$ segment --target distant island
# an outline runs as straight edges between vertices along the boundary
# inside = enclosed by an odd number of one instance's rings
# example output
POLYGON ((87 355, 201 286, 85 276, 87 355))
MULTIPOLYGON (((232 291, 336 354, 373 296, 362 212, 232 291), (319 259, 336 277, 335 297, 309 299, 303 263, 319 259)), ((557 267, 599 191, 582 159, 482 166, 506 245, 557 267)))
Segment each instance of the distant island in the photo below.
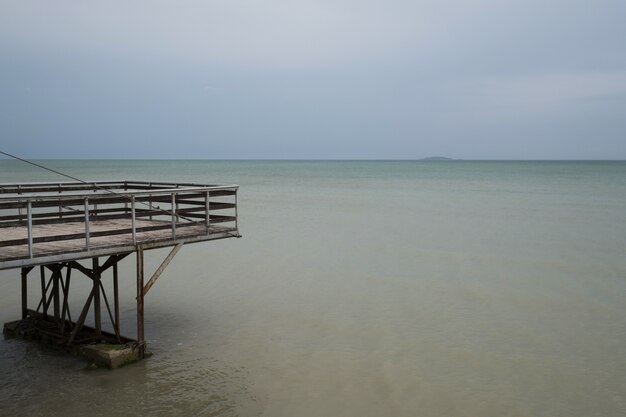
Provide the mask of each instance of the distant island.
POLYGON ((451 161, 455 159, 444 157, 438 156, 434 156, 432 157, 423 158, 420 160, 427 161, 451 161))

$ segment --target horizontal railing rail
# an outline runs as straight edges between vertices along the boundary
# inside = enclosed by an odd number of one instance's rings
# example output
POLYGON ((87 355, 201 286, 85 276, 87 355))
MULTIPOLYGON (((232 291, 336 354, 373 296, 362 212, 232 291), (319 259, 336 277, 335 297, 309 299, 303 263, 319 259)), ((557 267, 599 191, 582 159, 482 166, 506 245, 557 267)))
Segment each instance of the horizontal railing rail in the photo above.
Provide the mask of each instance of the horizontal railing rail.
POLYGON ((237 185, 218 186, 197 184, 132 181, 119 181, 105 182, 76 183, 0 184, 0 215, 0 247, 27 245, 29 258, 37 256, 35 245, 40 243, 83 239, 85 250, 89 251, 93 244, 93 239, 109 236, 128 234, 132 239, 132 244, 137 244, 139 233, 170 229, 170 239, 176 239, 177 229, 203 224, 202 233, 211 234, 211 225, 226 223, 235 223, 228 228, 238 235, 237 216, 237 185), (9 235, 10 228, 24 228, 24 234, 20 236, 9 235), (47 225, 61 225, 65 223, 74 225, 66 230, 62 227, 50 228, 41 227, 47 225), (81 232, 76 232, 76 226, 84 222, 81 232), (107 227, 102 231, 97 228, 107 222, 107 227), (40 226, 39 233, 34 233, 40 226))
POLYGON ((204 192, 208 191, 217 193, 224 192, 222 195, 230 195, 238 189, 238 185, 230 185, 226 186, 192 186, 165 188, 157 188, 139 189, 131 191, 116 191, 112 189, 100 188, 94 190, 100 192, 86 193, 68 193, 77 190, 64 189, 57 194, 40 194, 48 191, 40 191, 38 195, 17 194, 13 194, 9 196, 4 196, 0 195, 0 203, 4 201, 24 201, 29 200, 33 201, 68 200, 74 198, 84 197, 93 198, 104 198, 113 196, 129 198, 138 195, 164 195, 173 193, 192 192, 204 192))
POLYGON ((12 194, 41 193, 47 192, 52 193, 75 191, 102 191, 103 189, 110 190, 154 190, 174 188, 203 187, 220 187, 220 185, 213 185, 193 183, 173 183, 153 181, 98 181, 96 182, 49 182, 27 183, 4 183, 0 184, 0 194, 12 194))

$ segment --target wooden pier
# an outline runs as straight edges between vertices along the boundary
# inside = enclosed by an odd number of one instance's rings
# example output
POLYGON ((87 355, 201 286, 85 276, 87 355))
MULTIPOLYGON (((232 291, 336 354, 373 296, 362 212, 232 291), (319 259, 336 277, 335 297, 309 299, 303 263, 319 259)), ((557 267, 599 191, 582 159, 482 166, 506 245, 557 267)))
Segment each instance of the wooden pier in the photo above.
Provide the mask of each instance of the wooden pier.
POLYGON ((221 186, 199 184, 133 181, 0 184, 0 269, 21 269, 21 320, 5 324, 4 333, 42 340, 71 350, 81 345, 102 343, 131 345, 140 358, 145 354, 144 321, 144 297, 167 266, 184 244, 235 237, 239 237, 237 217, 237 185, 221 186), (137 337, 133 339, 120 335, 118 263, 133 252, 136 256, 137 302, 137 337), (91 290, 76 321, 72 320, 69 302, 69 292, 73 270, 92 280, 91 290), (144 251, 165 247, 173 248, 147 282, 144 278, 144 251), (34 301, 36 308, 29 306, 28 287, 34 275, 39 275, 40 297, 34 301), (107 332, 102 329, 102 310, 107 313, 114 332, 107 332), (111 279, 108 298, 105 283, 105 273, 110 273, 111 279), (85 321, 91 310, 95 327, 86 326, 85 321))

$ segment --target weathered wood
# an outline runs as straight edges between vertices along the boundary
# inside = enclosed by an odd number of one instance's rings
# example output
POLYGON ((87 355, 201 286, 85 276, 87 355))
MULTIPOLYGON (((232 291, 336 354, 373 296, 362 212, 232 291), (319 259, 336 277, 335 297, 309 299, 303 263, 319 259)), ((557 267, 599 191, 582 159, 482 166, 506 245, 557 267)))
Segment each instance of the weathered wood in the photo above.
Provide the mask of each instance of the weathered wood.
POLYGON ((89 202, 87 197, 85 197, 84 200, 84 231, 85 245, 87 250, 91 249, 90 248, 90 229, 89 225, 90 221, 89 214, 89 202))
POLYGON ((22 309, 22 319, 25 319, 27 317, 28 303, 28 293, 27 282, 28 274, 34 267, 26 267, 21 269, 21 287, 22 309))
POLYGON ((171 261, 183 246, 183 243, 180 243, 174 247, 161 264, 157 269, 144 287, 143 290, 143 295, 145 296, 156 281, 160 276, 171 261))
POLYGON ((53 299, 53 313, 55 321, 60 321, 61 312, 60 309, 60 288, 59 284, 60 274, 60 269, 56 267, 52 274, 51 278, 53 281, 52 291, 53 299))
POLYGON ((76 261, 71 261, 67 263, 69 267, 77 269, 83 273, 85 275, 90 278, 93 278, 93 272, 92 270, 85 267, 76 261))
POLYGON ((50 284, 50 282, 48 282, 46 286, 45 274, 45 270, 44 266, 40 266, 40 270, 41 292, 41 299, 38 305, 37 310, 38 312, 41 307, 44 307, 43 314, 45 318, 47 315, 47 310, 45 305, 46 297, 47 292, 50 284))
POLYGON ((101 316, 100 293, 100 287, 101 289, 100 280, 101 277, 99 265, 99 260, 97 257, 92 259, 92 271, 93 291, 92 289, 94 304, 94 318, 96 333, 97 337, 101 335, 101 316))
MULTIPOLYGON (((39 197, 33 197, 33 199, 22 201, 9 200, 5 201, 0 200, 0 209, 4 210, 20 208, 26 208, 29 201, 32 202, 32 207, 40 209, 51 208, 58 209, 60 203, 63 208, 70 211, 81 210, 84 200, 80 198, 62 195, 53 201, 48 198, 39 201, 39 197)), ((100 205, 117 205, 129 202, 132 195, 111 196, 111 194, 102 195, 98 194, 90 195, 90 200, 92 199, 100 205)), ((170 198, 166 196, 137 196, 136 199, 138 203, 144 204, 149 207, 148 203, 170 203, 170 198)), ((180 197, 187 204, 195 204, 191 199, 195 198, 199 199, 203 197, 199 193, 189 194, 181 192, 180 197)), ((234 196, 237 191, 229 191, 223 190, 221 191, 211 191, 211 197, 221 197, 234 196)), ((65 215, 71 212, 63 212, 65 215)), ((54 213, 58 215, 58 210, 54 213)))
MULTIPOLYGON (((27 266, 69 261, 97 256, 108 256, 122 252, 131 252, 135 250, 135 246, 126 235, 120 235, 113 239, 109 238, 100 245, 95 245, 90 251, 86 251, 82 241, 74 241, 43 243, 38 246, 39 254, 37 258, 28 258, 25 245, 6 248, 0 252, 0 269, 18 268, 27 266)), ((204 225, 181 229, 175 240, 171 240, 171 234, 164 231, 147 232, 141 236, 139 243, 147 249, 152 249, 173 246, 179 243, 193 243, 205 241, 211 241, 240 236, 238 232, 234 227, 211 226, 210 233, 206 234, 204 225), (197 228, 202 228, 201 233, 197 228)))
POLYGON ((30 258, 32 258, 34 254, 33 226, 32 221, 32 205, 30 200, 27 205, 27 237, 28 253, 30 258))
POLYGON ((65 318, 67 313, 68 320, 71 322, 71 315, 69 307, 69 302, 68 298, 69 294, 70 281, 72 268, 67 265, 67 269, 65 282, 63 286, 63 299, 62 312, 61 323, 62 327, 61 331, 64 332, 65 328, 65 318))
MULTIPOLYGON (((83 210, 75 209, 77 210, 55 212, 32 213, 32 225, 62 223, 84 219, 84 214, 83 210)), ((113 208, 99 208, 96 210, 91 210, 91 213, 99 217, 100 220, 123 218, 128 216, 127 210, 123 207, 115 207, 113 208)), ((17 214, 11 215, 0 215, 0 221, 1 227, 7 227, 24 226, 24 222, 19 220, 23 218, 23 215, 17 214)))
POLYGON ((92 289, 78 319, 70 336, 67 343, 68 346, 71 346, 75 338, 77 333, 79 332, 83 325, 87 315, 93 299, 93 289, 92 289))
POLYGON ((113 264, 113 271, 114 305, 115 316, 114 325, 117 334, 119 337, 120 331, 120 313, 119 298, 118 275, 118 271, 117 262, 113 264))
MULTIPOLYGON (((81 239, 85 239, 85 233, 72 233, 70 234, 44 236, 33 238, 34 243, 52 242, 70 240, 81 239)), ((126 228, 120 229, 97 231, 89 232, 89 239, 108 236, 128 234, 132 232, 132 228, 126 228)), ((171 230, 171 224, 165 224, 161 223, 155 225, 136 228, 137 233, 142 232, 160 230, 171 230)), ((0 247, 22 245, 28 243, 27 239, 0 240, 0 247)), ((179 224, 178 227, 187 227, 192 226, 195 224, 187 223, 179 224)), ((221 222, 234 221, 228 219, 216 219, 215 222, 221 222)), ((95 223, 93 220, 88 223, 95 223)))
POLYGON ((87 191, 118 190, 137 190, 146 189, 153 190, 179 188, 208 187, 217 188, 221 186, 216 185, 193 183, 176 183, 134 180, 123 180, 121 181, 77 182, 76 181, 56 182, 9 183, 0 184, 0 194, 26 194, 34 192, 38 193, 61 192, 65 190, 78 191, 89 190, 87 191))
POLYGON ((176 239, 176 224, 178 220, 176 213, 176 195, 172 193, 171 198, 171 223, 172 239, 176 239))
MULTIPOLYGON (((100 291, 103 297, 111 323, 114 329, 114 332, 116 336, 118 343, 120 343, 120 336, 119 332, 118 327, 114 318, 113 317, 106 293, 104 289, 104 287, 101 281, 100 282, 100 291)), ((100 330, 97 330, 98 334, 102 333, 102 329, 98 329, 100 330)))
MULTIPOLYGON (((178 189, 177 188, 153 190, 147 190, 128 192, 106 192, 93 194, 89 193, 85 194, 91 199, 97 200, 98 204, 117 204, 128 200, 135 195, 138 201, 146 202, 150 201, 169 202, 168 196, 174 193, 182 198, 201 198, 201 193, 210 189, 212 197, 229 196, 235 195, 237 191, 237 186, 232 186, 222 186, 198 187, 178 189)), ((61 201, 63 206, 78 206, 82 205, 82 196, 70 195, 66 193, 55 196, 49 195, 26 195, 21 194, 19 198, 5 197, 0 197, 0 208, 3 209, 25 207, 28 201, 32 201, 34 208, 58 207, 58 201, 61 201)))
POLYGON ((132 252, 137 254, 137 345, 142 358, 145 353, 145 328, 144 319, 145 297, 184 244, 239 236, 237 225, 237 186, 211 186, 195 184, 116 181, 93 183, 52 183, 0 185, 0 270, 22 267, 22 317, 45 321, 38 331, 43 337, 68 346, 78 343, 108 342, 119 343, 130 341, 120 335, 120 317, 118 263, 132 252), (68 298, 72 268, 92 279, 92 286, 76 323, 72 322, 68 298), (41 298, 37 310, 42 309, 41 314, 28 310, 27 274, 37 265, 41 266, 41 298), (170 246, 172 249, 145 285, 144 250, 170 246), (109 268, 113 268, 113 305, 109 302, 102 274, 109 268), (114 330, 114 336, 102 330, 102 299, 114 330), (94 330, 84 324, 93 305, 94 330), (79 263, 80 259, 92 259, 91 269, 79 263), (99 257, 109 256, 101 265, 99 257), (50 280, 46 276, 46 268, 51 271, 50 280), (63 268, 68 269, 64 280, 63 268))
POLYGON ((118 254, 110 256, 100 268, 100 273, 101 273, 105 272, 108 268, 113 267, 111 266, 116 267, 117 263, 129 255, 130 255, 130 252, 126 253, 118 254))
POLYGON ((0 184, 0 270, 5 269, 66 261, 90 257, 116 254, 138 244, 154 247, 173 246, 181 242, 193 242, 238 236, 236 217, 226 211, 236 211, 236 200, 237 186, 214 186, 186 183, 171 183, 136 181, 110 181, 95 183, 69 183, 0 184), (133 198, 136 202, 134 228, 129 203, 133 198))
MULTIPOLYGON (((137 306, 137 340, 141 347, 144 343, 144 269, 143 248, 138 245, 136 253, 136 259, 137 263, 136 267, 137 279, 137 296, 136 300, 137 306)), ((143 351, 140 356, 143 357, 143 351)))

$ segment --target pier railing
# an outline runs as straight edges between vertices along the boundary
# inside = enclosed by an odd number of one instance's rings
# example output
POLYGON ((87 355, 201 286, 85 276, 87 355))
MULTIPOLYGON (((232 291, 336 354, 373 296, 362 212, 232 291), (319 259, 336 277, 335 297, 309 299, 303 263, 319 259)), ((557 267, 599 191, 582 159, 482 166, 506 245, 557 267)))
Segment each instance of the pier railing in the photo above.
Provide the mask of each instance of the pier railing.
POLYGON ((228 231, 238 236, 237 211, 237 185, 224 186, 206 185, 190 183, 174 183, 131 181, 108 181, 88 183, 71 182, 57 183, 0 184, 0 248, 26 246, 28 259, 38 256, 38 244, 59 242, 82 241, 80 251, 89 251, 93 248, 119 244, 112 241, 110 237, 125 237, 124 244, 135 245, 143 241, 164 240, 174 240, 184 237, 206 235, 228 231))

